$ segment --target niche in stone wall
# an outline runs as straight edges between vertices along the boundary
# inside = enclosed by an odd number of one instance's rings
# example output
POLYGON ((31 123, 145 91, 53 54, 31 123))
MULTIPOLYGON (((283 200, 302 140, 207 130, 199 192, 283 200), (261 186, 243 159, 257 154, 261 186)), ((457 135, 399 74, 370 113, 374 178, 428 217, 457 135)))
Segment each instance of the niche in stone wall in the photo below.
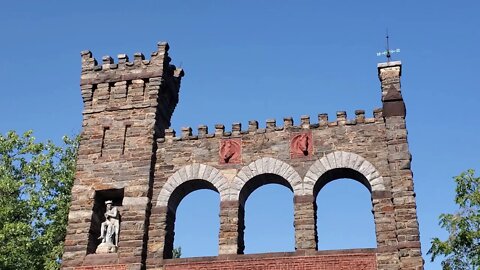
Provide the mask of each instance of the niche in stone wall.
MULTIPOLYGON (((124 189, 123 188, 119 189, 115 189, 99 190, 95 191, 95 197, 92 212, 91 225, 90 225, 88 241, 87 250, 87 254, 91 254, 95 253, 97 248, 103 240, 99 239, 101 232, 101 225, 105 220, 106 205, 104 204, 108 201, 112 201, 112 206, 117 207, 120 213, 122 207, 124 195, 124 189)), ((119 220, 121 225, 121 214, 119 220)))

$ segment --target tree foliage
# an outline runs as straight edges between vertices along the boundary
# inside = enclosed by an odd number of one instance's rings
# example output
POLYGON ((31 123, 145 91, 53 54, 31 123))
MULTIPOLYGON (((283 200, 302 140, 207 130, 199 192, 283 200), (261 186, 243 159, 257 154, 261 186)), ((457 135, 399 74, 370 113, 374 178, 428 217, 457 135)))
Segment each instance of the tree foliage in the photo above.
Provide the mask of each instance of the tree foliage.
POLYGON ((455 202, 459 206, 459 210, 453 214, 444 214, 440 215, 440 226, 448 231, 449 235, 448 240, 442 241, 438 238, 432 239, 432 245, 428 253, 432 255, 432 262, 438 255, 446 257, 442 262, 443 269, 448 270, 480 269, 480 188, 480 177, 474 177, 475 170, 469 170, 453 178, 457 184, 455 202))
POLYGON ((181 258, 182 254, 182 250, 180 246, 179 247, 173 248, 172 253, 173 254, 172 258, 181 258))
POLYGON ((64 137, 65 146, 57 146, 50 141, 43 143, 36 142, 31 131, 21 135, 11 131, 4 136, 0 133, 0 269, 8 270, 13 269, 45 269, 49 270, 58 269, 61 256, 63 252, 63 242, 65 237, 70 199, 70 194, 74 176, 78 140, 64 137))

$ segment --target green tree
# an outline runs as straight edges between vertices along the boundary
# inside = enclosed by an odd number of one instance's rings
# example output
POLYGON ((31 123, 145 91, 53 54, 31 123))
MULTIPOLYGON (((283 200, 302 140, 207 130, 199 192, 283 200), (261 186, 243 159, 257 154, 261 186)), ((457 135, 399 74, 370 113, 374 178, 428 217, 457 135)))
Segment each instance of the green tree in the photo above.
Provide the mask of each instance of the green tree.
POLYGON ((480 183, 480 177, 475 177, 475 170, 469 170, 454 178, 457 185, 456 190, 455 203, 459 205, 459 210, 453 214, 444 214, 440 215, 440 226, 448 231, 449 235, 448 240, 442 241, 438 238, 433 238, 431 247, 428 253, 432 255, 431 260, 434 261, 437 256, 444 256, 442 263, 443 269, 448 270, 480 269, 480 191, 479 187, 480 183))
POLYGON ((21 135, 11 131, 4 136, 0 133, 0 269, 8 270, 13 269, 44 269, 48 270, 59 269, 60 260, 63 252, 63 243, 66 233, 67 220, 70 202, 70 196, 74 175, 78 140, 64 137, 65 146, 56 146, 50 141, 43 143, 36 143, 31 131, 21 135))
POLYGON ((176 259, 174 258, 181 258, 182 254, 182 250, 180 246, 176 248, 173 248, 172 253, 172 255, 173 253, 172 258, 176 259))

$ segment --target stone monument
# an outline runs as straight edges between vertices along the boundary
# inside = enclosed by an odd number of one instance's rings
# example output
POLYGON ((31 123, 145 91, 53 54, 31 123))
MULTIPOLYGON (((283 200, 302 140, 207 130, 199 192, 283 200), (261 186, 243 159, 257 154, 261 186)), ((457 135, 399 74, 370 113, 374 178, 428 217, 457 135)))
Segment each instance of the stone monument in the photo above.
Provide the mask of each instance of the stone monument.
POLYGON ((120 225, 119 220, 119 213, 117 207, 112 207, 112 200, 108 200, 104 203, 106 204, 105 221, 101 223, 100 231, 102 235, 98 238, 102 240, 101 244, 97 247, 96 252, 97 254, 104 253, 112 253, 117 251, 118 244, 119 238, 120 225))
MULTIPOLYGON (((345 111, 338 111, 332 120, 323 112, 312 120, 308 115, 302 116, 298 124, 286 116, 278 127, 275 119, 269 119, 261 128, 257 120, 250 120, 245 130, 239 122, 232 124, 231 130, 225 130, 224 124, 217 124, 210 134, 206 125, 199 126, 197 134, 192 134, 192 127, 183 127, 179 136, 170 127, 170 120, 178 101, 183 70, 170 64, 168 43, 159 43, 157 49, 147 61, 142 53, 136 53, 131 61, 125 54, 119 54, 117 63, 109 56, 104 56, 99 64, 90 51, 83 51, 80 87, 84 105, 83 126, 77 160, 76 179, 74 184, 62 265, 63 270, 125 270, 274 269, 417 270, 423 269, 411 160, 407 139, 406 110, 400 85, 402 65, 399 61, 388 61, 377 66, 381 89, 377 104, 381 106, 368 116, 364 110, 355 110, 355 115, 349 119, 345 111), (317 232, 316 199, 324 185, 341 178, 347 178, 366 188, 369 192, 375 228, 376 247, 341 250, 318 250, 319 238, 317 232), (244 255, 245 205, 251 193, 264 184, 279 184, 290 190, 293 196, 294 235, 287 236, 295 239, 295 252, 288 252, 244 255), (209 189, 218 193, 220 218, 218 244, 219 256, 204 258, 173 258, 177 207, 186 195, 200 189, 209 189), (108 200, 115 202, 115 207, 108 202, 104 218, 102 209, 108 200), (121 210, 121 222, 117 217, 121 210), (121 240, 118 232, 121 226, 121 240)), ((248 108, 238 107, 238 118, 248 108)), ((354 62, 344 68, 355 72, 354 62)))

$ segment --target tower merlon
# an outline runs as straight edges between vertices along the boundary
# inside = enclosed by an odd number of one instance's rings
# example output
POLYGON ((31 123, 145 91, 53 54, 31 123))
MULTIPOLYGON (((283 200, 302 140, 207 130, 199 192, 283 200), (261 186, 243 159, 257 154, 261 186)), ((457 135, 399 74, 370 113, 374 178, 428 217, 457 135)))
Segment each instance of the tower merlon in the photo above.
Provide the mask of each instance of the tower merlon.
MULTIPOLYGON (((394 68, 398 67, 398 68, 401 73, 401 68, 402 64, 401 61, 390 61, 392 62, 388 62, 378 63, 377 66, 379 75, 380 77, 380 73, 381 69, 388 68, 394 68)), ((400 73, 399 75, 401 75, 400 73)))
POLYGON ((112 83, 120 81, 139 79, 143 79, 151 77, 161 77, 165 71, 169 72, 176 77, 181 77, 185 74, 182 69, 177 69, 174 65, 170 65, 171 59, 168 54, 169 46, 167 42, 160 42, 157 46, 157 50, 152 53, 150 59, 146 61, 143 54, 138 52, 134 54, 133 62, 129 62, 129 57, 125 54, 118 54, 116 64, 113 58, 107 55, 103 57, 101 66, 93 56, 92 51, 86 50, 81 52, 82 64, 82 72, 80 85, 91 85, 103 83, 112 83))
POLYGON ((308 115, 302 115, 301 118, 301 127, 305 129, 306 129, 310 128, 310 116, 308 115))

